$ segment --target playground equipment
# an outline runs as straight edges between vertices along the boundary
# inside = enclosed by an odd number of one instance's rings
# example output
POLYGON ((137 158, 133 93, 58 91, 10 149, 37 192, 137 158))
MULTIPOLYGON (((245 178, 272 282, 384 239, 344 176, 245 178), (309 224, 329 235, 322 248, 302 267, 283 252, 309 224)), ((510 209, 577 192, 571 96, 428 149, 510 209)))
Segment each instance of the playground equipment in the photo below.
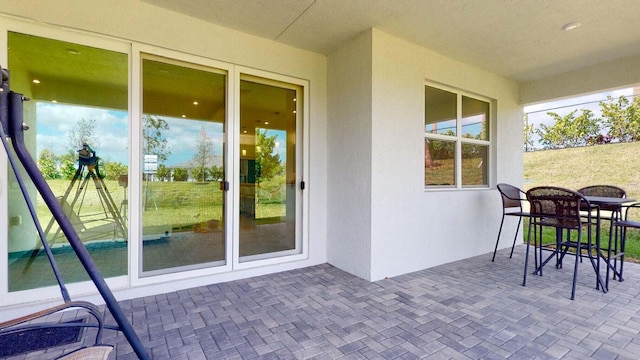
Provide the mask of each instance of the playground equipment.
POLYGON ((99 334, 94 345, 79 349, 75 354, 76 358, 81 355, 96 356, 98 352, 105 359, 112 347, 101 344, 100 333, 103 328, 122 332, 138 357, 143 360, 150 359, 149 355, 126 317, 97 267, 57 199, 49 187, 25 145, 23 132, 29 128, 23 123, 23 102, 28 100, 23 95, 10 90, 10 72, 0 67, 0 139, 5 149, 10 164, 14 172, 28 209, 35 225, 43 247, 59 286, 64 304, 0 324, 0 336, 37 328, 58 328, 70 325, 57 322, 42 322, 32 323, 31 321, 53 313, 75 307, 87 309, 96 319, 95 323, 78 322, 75 326, 98 328, 99 334), (104 324, 102 317, 96 306, 88 302, 71 300, 44 232, 39 222, 34 204, 31 200, 17 163, 9 148, 8 139, 9 139, 17 157, 56 220, 82 265, 104 300, 117 325, 104 324))

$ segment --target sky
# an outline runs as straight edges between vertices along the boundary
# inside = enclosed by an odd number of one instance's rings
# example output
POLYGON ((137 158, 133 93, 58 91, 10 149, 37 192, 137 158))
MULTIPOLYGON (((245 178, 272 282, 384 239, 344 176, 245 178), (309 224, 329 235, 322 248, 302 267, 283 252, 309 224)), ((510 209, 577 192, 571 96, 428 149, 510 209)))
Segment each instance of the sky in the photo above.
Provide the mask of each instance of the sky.
MULTIPOLYGON (((36 114, 37 122, 36 126, 37 160, 42 150, 47 149, 58 155, 66 154, 72 147, 69 137, 69 133, 80 120, 95 120, 95 134, 98 139, 97 143, 88 144, 96 151, 96 155, 104 160, 128 164, 128 116, 127 112, 100 108, 86 107, 45 102, 36 102, 36 114)), ((214 156, 221 156, 223 144, 223 125, 219 123, 183 119, 179 118, 162 117, 169 124, 169 130, 164 133, 172 151, 164 165, 171 166, 185 163, 193 159, 193 155, 196 151, 198 135, 204 126, 207 136, 212 142, 214 156)), ((285 131, 268 131, 267 136, 277 136, 276 140, 281 144, 286 144, 285 131)), ((274 151, 279 153, 282 161, 286 159, 286 147, 282 146, 274 151)))
MULTIPOLYGON (((524 107, 524 113, 528 115, 529 124, 533 124, 535 128, 539 128, 540 124, 544 124, 548 126, 553 125, 553 118, 546 113, 553 112, 561 116, 564 116, 577 109, 576 117, 580 115, 582 109, 588 109, 592 111, 597 118, 601 116, 600 107, 599 105, 600 101, 607 100, 607 96, 610 96, 617 100, 621 96, 627 96, 633 94, 633 88, 627 88, 618 90, 576 97, 539 104, 524 107)), ((534 147, 539 148, 542 146, 538 143, 539 137, 533 134, 534 147)))

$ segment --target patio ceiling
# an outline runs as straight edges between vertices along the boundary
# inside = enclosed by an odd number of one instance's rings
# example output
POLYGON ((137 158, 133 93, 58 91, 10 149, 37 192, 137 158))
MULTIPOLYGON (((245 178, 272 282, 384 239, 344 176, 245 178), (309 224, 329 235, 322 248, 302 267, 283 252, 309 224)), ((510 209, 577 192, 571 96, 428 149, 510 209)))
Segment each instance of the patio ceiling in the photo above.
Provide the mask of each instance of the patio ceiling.
POLYGON ((244 0, 142 0, 148 3, 229 28, 300 48, 327 55, 358 34, 370 28, 375 28, 457 60, 519 82, 526 82, 553 76, 606 62, 640 55, 640 3, 630 0, 511 0, 348 0, 272 0, 266 1, 244 0), (562 26, 577 21, 582 25, 573 31, 563 31, 562 26))

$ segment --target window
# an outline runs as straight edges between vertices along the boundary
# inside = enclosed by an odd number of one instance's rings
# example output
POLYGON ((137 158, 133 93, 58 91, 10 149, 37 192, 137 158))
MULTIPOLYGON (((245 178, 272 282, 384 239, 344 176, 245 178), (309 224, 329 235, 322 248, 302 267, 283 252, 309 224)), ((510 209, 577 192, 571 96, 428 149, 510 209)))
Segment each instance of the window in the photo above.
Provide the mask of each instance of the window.
POLYGON ((467 187, 488 187, 488 177, 490 144, 490 102, 476 98, 458 91, 447 90, 425 85, 425 187, 450 187, 454 188, 467 187))

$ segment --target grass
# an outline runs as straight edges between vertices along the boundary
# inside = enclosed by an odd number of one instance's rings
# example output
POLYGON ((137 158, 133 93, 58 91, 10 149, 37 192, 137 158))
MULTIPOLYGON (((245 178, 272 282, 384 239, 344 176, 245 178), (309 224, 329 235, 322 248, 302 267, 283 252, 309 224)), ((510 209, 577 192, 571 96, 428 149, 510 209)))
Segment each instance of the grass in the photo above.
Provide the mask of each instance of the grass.
MULTIPOLYGON (((640 151, 640 142, 633 143, 613 144, 568 149, 528 152, 524 153, 524 174, 525 180, 524 191, 536 186, 550 185, 562 187, 575 190, 589 185, 606 184, 618 186, 626 190, 627 196, 640 201, 640 151)), ((640 232, 630 230, 626 243, 625 254, 629 260, 640 261, 640 232)), ((555 232, 544 233, 545 242, 552 242, 555 232)), ((608 244, 608 227, 603 228, 603 244, 608 244)), ((630 215, 640 220, 640 213, 630 215)), ((527 228, 525 223, 525 235, 527 228)))
MULTIPOLYGON (((193 229, 195 224, 203 224, 211 220, 223 220, 223 193, 218 182, 203 183, 187 182, 151 182, 143 184, 142 195, 143 210, 142 217, 142 225, 145 233, 155 233, 159 228, 163 231, 171 229, 177 231, 193 229)), ((82 184, 78 181, 71 190, 67 202, 72 203, 77 193, 78 195, 74 208, 87 227, 103 225, 105 221, 95 221, 105 218, 105 212, 95 184, 90 180, 80 189, 76 186, 82 184)), ((256 206, 256 221, 265 222, 272 222, 285 216, 286 210, 284 200, 260 198, 256 206)), ((112 199, 116 209, 121 209, 121 204, 124 199, 124 188, 119 186, 117 181, 104 180, 104 185, 112 199)), ((71 180, 48 180, 47 182, 56 196, 61 197, 70 186, 71 180)), ((37 204, 38 217, 45 228, 51 220, 52 216, 42 199, 39 198, 37 204)), ((120 215, 127 215, 123 207, 120 215)), ((53 230, 58 228, 54 225, 53 230)))

